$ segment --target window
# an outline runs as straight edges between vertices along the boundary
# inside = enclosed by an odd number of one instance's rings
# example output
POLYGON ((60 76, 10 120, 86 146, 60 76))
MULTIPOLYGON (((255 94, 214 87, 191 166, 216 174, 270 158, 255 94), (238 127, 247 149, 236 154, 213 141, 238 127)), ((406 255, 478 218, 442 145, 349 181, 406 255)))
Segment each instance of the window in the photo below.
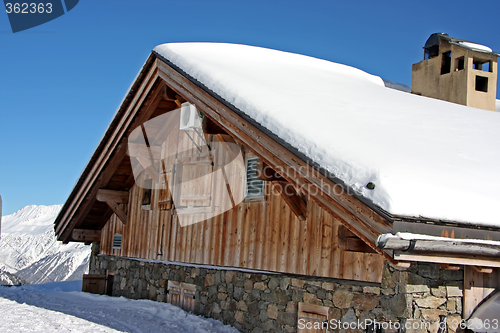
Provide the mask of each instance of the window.
POLYGON ((122 245, 122 234, 114 234, 113 236, 112 245, 112 249, 121 249, 122 245))
POLYGON ((488 78, 486 77, 481 76, 477 75, 476 78, 475 89, 476 91, 487 92, 488 90, 488 78))
POLYGON ((450 73, 451 69, 451 51, 447 51, 442 54, 442 61, 441 70, 441 74, 445 74, 450 73))
POLYGON ((251 157, 247 159, 246 168, 246 175, 245 198, 256 198, 264 196, 264 181, 257 178, 257 165, 258 157, 251 157))
POLYGON ((462 57, 456 58, 455 61, 455 70, 458 71, 463 70, 465 66, 465 63, 463 55, 462 57))
POLYGON ((424 49, 424 60, 432 59, 433 58, 438 56, 439 52, 439 47, 438 45, 434 45, 430 47, 424 49))
POLYGON ((145 210, 150 210, 151 208, 152 188, 152 180, 150 177, 149 179, 145 179, 143 187, 142 198, 142 209, 145 210))
POLYGON ((477 59, 473 59, 473 69, 480 70, 487 72, 492 72, 492 68, 491 63, 490 61, 486 61, 477 59))

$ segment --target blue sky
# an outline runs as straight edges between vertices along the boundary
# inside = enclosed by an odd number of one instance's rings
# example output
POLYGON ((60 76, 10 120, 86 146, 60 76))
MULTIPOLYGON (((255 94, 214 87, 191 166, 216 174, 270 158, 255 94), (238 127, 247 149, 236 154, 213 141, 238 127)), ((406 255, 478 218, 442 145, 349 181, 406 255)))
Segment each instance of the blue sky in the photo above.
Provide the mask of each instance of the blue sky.
POLYGON ((63 204, 100 139, 129 86, 154 46, 166 42, 206 41, 248 44, 304 54, 353 66, 389 80, 411 85, 411 64, 421 60, 423 44, 432 32, 447 32, 452 36, 487 45, 496 51, 500 51, 499 17, 500 0, 483 0, 480 5, 465 1, 390 1, 386 0, 318 1, 282 1, 194 0, 174 1, 148 0, 82 0, 73 10, 49 23, 13 35, 5 12, 0 12, 0 194, 3 199, 3 215, 10 214, 29 204, 63 204))

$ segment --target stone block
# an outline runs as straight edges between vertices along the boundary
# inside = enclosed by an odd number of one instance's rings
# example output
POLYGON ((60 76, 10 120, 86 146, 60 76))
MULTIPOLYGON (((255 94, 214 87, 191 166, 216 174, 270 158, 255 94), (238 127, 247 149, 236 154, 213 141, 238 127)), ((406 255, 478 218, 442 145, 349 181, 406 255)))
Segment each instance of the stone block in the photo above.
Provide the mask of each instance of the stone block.
POLYGON ((283 290, 287 290, 291 282, 291 278, 282 278, 280 282, 280 288, 283 290))
POLYGON ((237 309, 242 311, 246 312, 248 311, 248 307, 245 301, 242 300, 237 303, 237 309))
POLYGON ((227 299, 228 295, 225 293, 218 293, 217 296, 217 298, 223 301, 225 301, 227 299))
POLYGON ((444 286, 440 286, 436 288, 431 288, 431 294, 436 297, 446 297, 446 288, 444 286))
POLYGON ((433 322, 434 321, 438 321, 440 315, 447 315, 447 311, 443 310, 431 309, 421 309, 420 312, 423 319, 433 322))
POLYGON ((274 290, 280 286, 280 280, 278 279, 279 278, 273 277, 269 280, 268 287, 270 290, 274 290))
POLYGON ((442 270, 440 274, 441 275, 441 279, 445 281, 463 281, 464 277, 464 271, 462 270, 442 270))
POLYGON ((247 278, 244 282, 244 290, 247 292, 251 292, 253 288, 254 284, 254 282, 252 280, 248 279, 247 278))
POLYGON ((323 282, 321 286, 324 289, 329 291, 333 291, 335 288, 333 283, 327 282, 323 282))
POLYGON ((244 323, 244 316, 243 312, 239 311, 236 311, 235 316, 235 320, 240 323, 244 323))
POLYGON ((380 287, 364 286, 362 290, 364 294, 371 294, 380 295, 381 293, 380 287))
POLYGON ((439 279, 440 269, 439 265, 437 264, 433 264, 429 263, 425 264, 421 263, 418 266, 418 275, 428 278, 436 280, 439 279))
POLYGON ((276 319, 278 318, 278 310, 276 305, 274 304, 269 304, 267 311, 267 314, 269 318, 276 319))
POLYGON ((320 303, 316 295, 311 293, 304 293, 303 297, 304 303, 315 304, 316 304, 320 303))
POLYGON ((267 289, 267 287, 265 283, 263 282, 256 282, 254 285, 254 289, 263 290, 267 289))
POLYGON ((447 326, 450 333, 453 333, 461 330, 459 325, 462 319, 463 318, 459 315, 449 315, 446 319, 447 326))
POLYGON ((291 282, 292 286, 296 287, 301 288, 305 285, 306 281, 294 278, 292 278, 291 282))
POLYGON ((419 307, 422 308, 427 308, 436 309, 440 306, 446 302, 446 298, 440 298, 433 296, 427 296, 429 297, 419 298, 415 298, 414 300, 419 307))
POLYGON ((332 301, 336 307, 343 309, 347 309, 347 308, 351 307, 352 301, 354 296, 353 293, 345 289, 340 289, 335 291, 332 297, 332 301))
POLYGON ((226 283, 232 283, 234 280, 236 276, 236 271, 226 271, 225 277, 226 281, 226 283))
POLYGON ((457 286, 446 286, 446 292, 448 297, 462 297, 463 295, 462 289, 457 286))
POLYGON ((456 312, 456 300, 454 299, 448 299, 448 301, 446 303, 446 308, 449 312, 454 313, 456 312))
POLYGON ((205 278, 205 286, 213 286, 215 283, 215 278, 213 274, 207 274, 205 278))
POLYGON ((356 294, 353 298, 352 305, 354 308, 363 311, 369 311, 379 305, 380 301, 380 299, 376 296, 371 295, 356 294))

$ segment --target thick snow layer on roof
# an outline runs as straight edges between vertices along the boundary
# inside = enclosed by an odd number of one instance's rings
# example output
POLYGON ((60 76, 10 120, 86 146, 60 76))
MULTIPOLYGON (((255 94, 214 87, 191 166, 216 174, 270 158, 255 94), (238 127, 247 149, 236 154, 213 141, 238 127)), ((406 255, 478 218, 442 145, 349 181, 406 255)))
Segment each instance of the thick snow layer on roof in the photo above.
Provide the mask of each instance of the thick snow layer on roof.
POLYGON ((467 42, 463 41, 458 43, 465 47, 476 50, 488 52, 492 52, 492 49, 486 46, 470 42, 467 42))
POLYGON ((212 43, 176 43, 157 46, 154 50, 226 100, 322 166, 383 209, 397 215, 420 216, 479 224, 500 226, 500 219, 496 208, 500 198, 500 114, 409 94, 384 87, 382 79, 351 67, 305 56, 250 46, 212 43), (368 181, 377 185, 373 191, 366 188, 368 181))
POLYGON ((496 100, 496 111, 499 112, 500 112, 500 100, 496 100))

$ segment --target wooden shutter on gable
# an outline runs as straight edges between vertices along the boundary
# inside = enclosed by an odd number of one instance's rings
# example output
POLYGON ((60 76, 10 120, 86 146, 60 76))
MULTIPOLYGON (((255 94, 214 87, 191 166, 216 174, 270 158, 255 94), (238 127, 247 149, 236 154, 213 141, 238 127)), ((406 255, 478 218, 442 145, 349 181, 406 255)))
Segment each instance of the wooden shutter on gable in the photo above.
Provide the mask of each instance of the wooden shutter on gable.
POLYGON ((214 152, 209 150, 202 152, 193 149, 189 155, 175 159, 173 182, 173 199, 177 214, 191 214, 211 212, 213 209, 213 202, 212 197, 214 182, 214 166, 213 157, 214 152))

